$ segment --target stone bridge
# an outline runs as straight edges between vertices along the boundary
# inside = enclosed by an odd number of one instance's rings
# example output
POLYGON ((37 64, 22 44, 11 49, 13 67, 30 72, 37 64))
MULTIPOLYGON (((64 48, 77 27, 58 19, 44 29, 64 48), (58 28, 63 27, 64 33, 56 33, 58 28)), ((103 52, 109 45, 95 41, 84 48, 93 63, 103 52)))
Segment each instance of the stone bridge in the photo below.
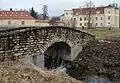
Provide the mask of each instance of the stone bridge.
POLYGON ((9 61, 13 60, 12 61, 28 57, 35 65, 42 67, 44 67, 44 54, 47 49, 52 45, 56 43, 60 43, 61 42, 69 46, 70 47, 70 51, 61 57, 65 60, 72 61, 73 61, 81 51, 82 50, 82 46, 86 44, 88 42, 95 39, 95 36, 89 34, 84 32, 73 29, 66 27, 56 26, 52 27, 52 26, 50 27, 21 27, 13 29, 14 28, 7 30, 1 30, 0 33, 0 62, 9 61))

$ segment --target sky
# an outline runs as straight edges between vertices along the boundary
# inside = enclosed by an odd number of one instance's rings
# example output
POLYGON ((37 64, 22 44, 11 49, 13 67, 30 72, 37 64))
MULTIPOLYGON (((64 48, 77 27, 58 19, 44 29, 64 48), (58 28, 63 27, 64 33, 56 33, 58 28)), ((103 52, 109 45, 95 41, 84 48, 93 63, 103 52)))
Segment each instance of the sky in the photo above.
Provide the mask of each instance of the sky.
MULTIPOLYGON (((0 8, 3 10, 10 10, 8 9, 13 8, 14 11, 15 7, 17 9, 24 9, 28 10, 33 6, 36 11, 40 13, 42 13, 42 9, 43 5, 47 5, 48 6, 48 10, 49 16, 59 16, 63 13, 64 9, 78 8, 79 7, 84 6, 85 2, 89 0, 0 0, 0 8)), ((110 4, 114 2, 120 3, 120 0, 92 0, 96 6, 102 5, 106 5, 110 4)))

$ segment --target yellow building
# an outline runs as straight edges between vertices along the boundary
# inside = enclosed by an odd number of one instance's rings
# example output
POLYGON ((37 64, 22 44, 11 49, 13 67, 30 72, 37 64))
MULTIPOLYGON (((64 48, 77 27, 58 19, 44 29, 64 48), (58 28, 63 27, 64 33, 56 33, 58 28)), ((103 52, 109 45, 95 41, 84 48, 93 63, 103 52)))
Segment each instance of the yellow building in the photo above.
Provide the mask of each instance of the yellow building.
MULTIPOLYGON (((29 12, 25 11, 15 11, 11 10, 7 11, 3 10, 0 10, 0 27, 3 27, 1 28, 6 27, 24 27, 29 26, 27 27, 32 26, 36 26, 41 27, 46 26, 50 26, 49 21, 51 20, 41 20, 35 19, 31 16, 29 12)), ((64 26, 64 23, 59 21, 55 22, 57 23, 57 26, 64 26)))
POLYGON ((104 16, 105 18, 104 22, 105 20, 105 27, 111 27, 109 26, 114 27, 119 27, 119 9, 117 8, 111 7, 113 6, 109 6, 107 7, 106 7, 104 11, 105 12, 104 16))
MULTIPOLYGON (((92 8, 91 18, 90 22, 91 20, 90 24, 91 22, 92 27, 105 27, 118 28, 119 26, 119 9, 115 7, 108 5, 110 6, 98 7, 92 8)), ((75 26, 78 28, 83 26, 85 27, 89 27, 87 26, 88 24, 88 15, 87 17, 88 8, 74 8, 76 9, 68 10, 64 10, 64 14, 65 15, 61 16, 61 21, 62 21, 66 24, 64 25, 69 25, 73 23, 73 21, 75 22, 75 26)))
POLYGON ((5 27, 12 26, 16 27, 23 26, 35 26, 35 19, 28 13, 30 12, 24 11, 11 11, 13 10, 7 11, 1 10, 0 13, 0 27, 5 27))

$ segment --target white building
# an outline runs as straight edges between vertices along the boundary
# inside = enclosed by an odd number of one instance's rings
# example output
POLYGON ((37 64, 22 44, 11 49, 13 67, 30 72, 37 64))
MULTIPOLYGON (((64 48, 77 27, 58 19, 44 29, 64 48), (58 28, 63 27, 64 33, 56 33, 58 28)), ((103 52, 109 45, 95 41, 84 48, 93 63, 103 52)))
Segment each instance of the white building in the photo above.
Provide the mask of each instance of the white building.
MULTIPOLYGON (((108 5, 110 6, 106 6, 98 7, 93 8, 93 10, 91 14, 91 22, 90 22, 93 28, 94 27, 111 27, 118 28, 119 26, 119 9, 115 7, 108 5)), ((88 8, 75 8, 71 10, 64 10, 64 14, 65 15, 61 16, 61 21, 62 21, 64 22, 66 26, 71 26, 72 23, 73 25, 73 21, 75 22, 75 26, 79 28, 80 27, 84 26, 85 27, 89 27, 87 26, 88 24, 88 15, 87 17, 88 8)))

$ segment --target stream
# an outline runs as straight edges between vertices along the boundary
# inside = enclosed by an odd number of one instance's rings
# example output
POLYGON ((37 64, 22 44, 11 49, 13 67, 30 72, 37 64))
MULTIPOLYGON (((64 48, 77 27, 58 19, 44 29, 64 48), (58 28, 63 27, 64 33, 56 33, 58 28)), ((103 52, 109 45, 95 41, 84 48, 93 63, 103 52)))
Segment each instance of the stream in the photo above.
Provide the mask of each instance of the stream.
POLYGON ((85 81, 84 83, 120 83, 120 79, 119 81, 110 81, 109 79, 101 77, 95 76, 88 76, 88 77, 85 81))

